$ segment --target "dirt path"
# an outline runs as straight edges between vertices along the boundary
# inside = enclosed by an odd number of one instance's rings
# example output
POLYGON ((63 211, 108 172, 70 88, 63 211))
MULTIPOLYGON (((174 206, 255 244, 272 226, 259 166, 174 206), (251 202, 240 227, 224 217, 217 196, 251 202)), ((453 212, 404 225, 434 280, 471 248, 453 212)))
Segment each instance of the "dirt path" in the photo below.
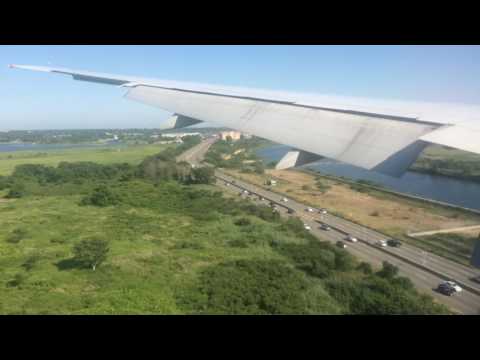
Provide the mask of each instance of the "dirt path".
POLYGON ((473 225, 475 226, 460 227, 448 229, 436 230, 423 232, 413 233, 408 234, 408 235, 413 237, 422 236, 432 235, 440 233, 445 233, 458 232, 469 231, 473 230, 480 229, 480 225, 473 225))

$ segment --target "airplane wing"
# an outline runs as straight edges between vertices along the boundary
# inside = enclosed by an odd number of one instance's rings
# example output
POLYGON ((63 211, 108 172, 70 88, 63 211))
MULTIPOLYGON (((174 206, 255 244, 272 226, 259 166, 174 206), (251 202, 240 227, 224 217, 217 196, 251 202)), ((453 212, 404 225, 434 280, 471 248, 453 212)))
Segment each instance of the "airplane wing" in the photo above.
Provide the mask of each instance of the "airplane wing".
POLYGON ((10 65, 10 67, 68 75, 77 80, 116 85, 127 90, 125 98, 157 107, 174 113, 173 117, 166 122, 169 127, 179 128, 205 121, 248 133, 290 146, 295 149, 279 162, 281 168, 302 165, 326 157, 392 176, 401 176, 410 166, 428 144, 434 143, 480 154, 480 106, 381 100, 335 96, 289 93, 284 92, 152 79, 59 68, 19 65, 10 65))

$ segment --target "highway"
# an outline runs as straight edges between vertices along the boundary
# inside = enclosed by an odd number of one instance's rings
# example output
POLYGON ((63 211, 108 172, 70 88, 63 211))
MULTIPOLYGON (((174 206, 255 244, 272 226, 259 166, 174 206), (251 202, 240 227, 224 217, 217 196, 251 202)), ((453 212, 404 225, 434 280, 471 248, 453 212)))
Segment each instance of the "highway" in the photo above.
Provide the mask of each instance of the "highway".
MULTIPOLYGON (((367 262, 377 267, 381 267, 383 261, 387 261, 398 267, 400 274, 411 279, 417 289, 432 296, 440 302, 450 307, 453 311, 463 314, 480 314, 480 285, 470 279, 480 276, 480 271, 451 261, 431 253, 426 252, 407 244, 397 248, 387 247, 382 249, 376 245, 376 241, 388 239, 385 235, 349 221, 330 214, 323 215, 315 208, 313 214, 306 211, 307 205, 295 201, 285 196, 288 200, 285 204, 281 200, 284 196, 271 191, 232 177, 217 169, 215 173, 217 183, 223 190, 239 194, 244 189, 255 195, 247 196, 254 202, 268 204, 272 201, 276 203, 282 216, 296 216, 311 227, 311 232, 320 239, 335 243, 340 240, 344 241, 347 245, 347 250, 360 260, 367 262), (439 283, 446 279, 456 281, 464 290, 460 293, 450 297, 434 291, 439 283), (347 233, 354 236, 359 240, 356 244, 345 240, 347 233), (329 231, 319 229, 322 222, 333 228, 329 231), (288 208, 292 209, 296 212, 290 215, 286 212, 288 208), (262 197, 266 200, 260 201, 258 196, 262 197)), ((179 160, 187 161, 195 166, 199 166, 208 148, 217 140, 210 138, 180 156, 179 160)))

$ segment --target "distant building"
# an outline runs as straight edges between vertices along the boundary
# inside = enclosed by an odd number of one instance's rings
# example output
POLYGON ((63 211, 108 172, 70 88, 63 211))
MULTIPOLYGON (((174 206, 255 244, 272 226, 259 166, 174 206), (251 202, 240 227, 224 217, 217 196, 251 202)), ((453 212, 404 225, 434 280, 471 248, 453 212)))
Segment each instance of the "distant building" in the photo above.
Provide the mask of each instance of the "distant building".
POLYGON ((201 136, 201 134, 197 132, 194 132, 190 133, 164 133, 160 135, 163 137, 180 139, 185 136, 194 136, 198 135, 201 136))
POLYGON ((242 133, 237 131, 224 131, 219 133, 221 140, 226 140, 229 138, 234 141, 240 140, 242 133))

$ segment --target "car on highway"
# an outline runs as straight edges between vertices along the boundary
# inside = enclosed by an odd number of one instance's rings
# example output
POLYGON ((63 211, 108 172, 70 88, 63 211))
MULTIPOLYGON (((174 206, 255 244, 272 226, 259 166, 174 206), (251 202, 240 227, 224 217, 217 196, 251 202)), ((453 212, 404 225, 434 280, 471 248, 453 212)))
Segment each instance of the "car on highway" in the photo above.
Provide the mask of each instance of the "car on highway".
POLYGON ((441 283, 438 286, 437 290, 441 293, 445 295, 451 296, 454 294, 462 292, 462 288, 457 284, 453 281, 445 281, 441 283))
POLYGON ((310 207, 309 207, 304 210, 307 212, 313 212, 313 209, 310 207))
POLYGON ((319 212, 320 214, 324 215, 328 213, 326 209, 320 209, 319 212))
POLYGON ((326 224, 321 224, 320 229, 327 231, 330 231, 331 230, 330 226, 329 226, 326 224))
POLYGON ((358 239, 352 235, 348 235, 346 238, 346 240, 354 243, 358 241, 358 239))
POLYGON ((247 190, 243 190, 243 194, 248 195, 250 194, 247 190))
POLYGON ((225 186, 229 186, 231 185, 227 182, 225 182, 225 186))
POLYGON ((288 208, 287 211, 288 214, 294 214, 295 212, 295 210, 291 208, 288 208))
POLYGON ((387 242, 384 240, 380 240, 376 242, 375 245, 379 247, 385 247, 387 246, 387 242))
POLYGON ((311 227, 307 224, 305 222, 304 226, 305 230, 310 231, 311 229, 311 227))
POLYGON ((288 199, 284 197, 280 200, 283 202, 288 202, 288 199))
POLYGON ((336 247, 337 246, 344 249, 348 246, 342 241, 337 241, 336 243, 336 247))
POLYGON ((387 241, 387 245, 391 247, 400 247, 402 245, 401 241, 400 241, 396 239, 390 239, 388 240, 387 241))

